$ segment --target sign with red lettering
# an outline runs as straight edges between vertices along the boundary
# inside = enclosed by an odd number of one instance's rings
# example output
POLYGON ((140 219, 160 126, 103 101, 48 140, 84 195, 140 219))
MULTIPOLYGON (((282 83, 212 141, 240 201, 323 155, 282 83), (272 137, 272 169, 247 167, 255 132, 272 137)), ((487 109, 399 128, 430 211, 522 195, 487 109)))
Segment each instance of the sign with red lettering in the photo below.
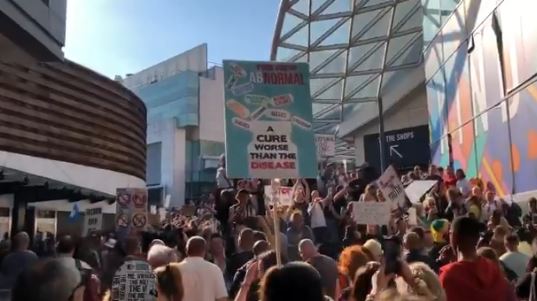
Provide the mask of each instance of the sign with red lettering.
POLYGON ((124 238, 132 234, 145 230, 147 224, 148 200, 147 189, 143 188, 122 188, 117 190, 116 205, 116 216, 115 220, 116 230, 121 237, 119 238, 124 238))
POLYGON ((224 61, 225 92, 226 142, 226 159, 227 177, 232 178, 259 178, 263 179, 280 178, 316 178, 317 169, 314 136, 312 129, 312 110, 309 86, 309 68, 307 64, 299 63, 224 61))

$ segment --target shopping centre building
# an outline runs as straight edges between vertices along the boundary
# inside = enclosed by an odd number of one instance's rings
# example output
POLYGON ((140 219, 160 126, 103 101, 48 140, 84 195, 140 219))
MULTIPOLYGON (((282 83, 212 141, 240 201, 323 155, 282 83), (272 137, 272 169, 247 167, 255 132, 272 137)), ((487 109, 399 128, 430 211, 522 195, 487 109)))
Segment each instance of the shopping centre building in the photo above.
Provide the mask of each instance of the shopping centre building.
POLYGON ((367 161, 377 167, 379 158, 370 154, 378 152, 379 115, 382 110, 383 124, 386 132, 385 161, 406 169, 415 163, 424 164, 431 162, 445 166, 451 163, 457 168, 465 168, 469 177, 478 176, 494 184, 499 196, 516 195, 521 198, 537 188, 537 124, 533 121, 537 115, 537 87, 534 79, 537 68, 537 20, 532 15, 537 5, 533 0, 331 0, 320 1, 299 0, 284 0, 281 5, 272 48, 272 59, 287 61, 310 63, 313 108, 316 131, 336 134, 339 140, 337 149, 340 157, 354 157, 358 164, 367 161), (424 130, 430 134, 423 140, 424 130))
POLYGON ((146 108, 142 101, 133 93, 117 82, 64 58, 62 50, 65 39, 66 0, 34 1, 8 1, 0 1, 0 237, 7 233, 24 229, 32 235, 38 231, 55 234, 70 233, 76 235, 82 235, 82 221, 70 222, 69 213, 76 207, 82 216, 87 208, 100 207, 105 214, 103 229, 114 229, 115 195, 117 188, 130 187, 145 187, 146 135, 146 108))
POLYGON ((223 68, 216 66, 209 67, 207 56, 208 48, 206 44, 202 44, 139 72, 122 77, 116 77, 123 85, 136 93, 144 102, 148 109, 147 128, 147 182, 149 190, 150 200, 159 203, 169 197, 171 207, 181 207, 187 199, 198 199, 214 190, 216 170, 219 156, 224 153, 224 102, 223 91, 224 87, 223 68))

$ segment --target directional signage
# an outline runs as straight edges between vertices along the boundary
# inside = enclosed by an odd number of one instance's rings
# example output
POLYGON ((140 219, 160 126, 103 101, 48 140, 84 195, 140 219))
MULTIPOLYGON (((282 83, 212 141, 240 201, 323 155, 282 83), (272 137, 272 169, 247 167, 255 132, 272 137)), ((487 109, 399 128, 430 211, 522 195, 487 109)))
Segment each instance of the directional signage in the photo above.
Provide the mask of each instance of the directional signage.
MULTIPOLYGON (((430 161, 429 134, 428 126, 422 126, 414 127, 385 132, 386 144, 386 148, 385 152, 386 156, 386 166, 392 164, 399 169, 409 169, 416 165, 427 165, 430 161)), ((380 171, 380 161, 379 134, 364 135, 364 150, 366 162, 380 171)))

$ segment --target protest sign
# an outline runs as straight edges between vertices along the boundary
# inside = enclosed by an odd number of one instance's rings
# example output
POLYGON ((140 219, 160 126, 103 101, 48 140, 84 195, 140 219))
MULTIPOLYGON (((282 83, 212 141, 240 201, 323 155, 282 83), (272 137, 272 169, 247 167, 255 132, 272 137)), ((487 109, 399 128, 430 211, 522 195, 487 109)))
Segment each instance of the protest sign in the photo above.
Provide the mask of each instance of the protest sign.
POLYGON ((155 301, 157 296, 156 284, 156 280, 151 268, 148 263, 140 260, 132 260, 130 261, 126 261, 118 270, 113 277, 111 293, 111 300, 116 301, 155 301))
POLYGON ((86 210, 85 215, 83 233, 84 236, 87 236, 93 232, 102 230, 102 226, 103 218, 102 209, 100 208, 92 208, 86 210))
MULTIPOLYGON (((278 198, 278 202, 279 206, 290 206, 292 203, 292 187, 279 187, 276 196, 278 198)), ((269 200, 269 204, 273 204, 274 200, 273 199, 273 190, 272 186, 268 185, 264 186, 264 191, 265 199, 269 200)))
POLYGON ((335 136, 333 135, 319 134, 315 134, 315 141, 317 152, 317 157, 320 158, 327 158, 335 156, 335 136))
POLYGON ((365 225, 386 225, 389 223, 391 215, 391 203, 387 202, 352 202, 352 217, 354 221, 358 224, 365 225))
POLYGON ((434 185, 438 183, 436 180, 417 180, 419 181, 414 181, 409 184, 405 189, 405 192, 411 203, 416 204, 420 203, 420 200, 422 196, 430 190, 434 185))
POLYGON ((145 230, 148 221, 147 210, 148 212, 147 193, 147 189, 143 188, 122 188, 117 190, 117 197, 116 201, 117 205, 116 210, 116 230, 120 236, 120 238, 124 238, 131 234, 145 230))
POLYGON ((393 166, 389 166, 377 181, 378 186, 387 202, 394 202, 400 206, 400 207, 404 207, 405 201, 405 192, 403 184, 402 184, 398 175, 393 166))
POLYGON ((312 108, 309 87, 309 66, 304 63, 288 63, 233 61, 224 61, 226 138, 226 165, 228 178, 258 178, 262 179, 283 178, 316 178, 316 159, 314 137, 312 126, 312 108))

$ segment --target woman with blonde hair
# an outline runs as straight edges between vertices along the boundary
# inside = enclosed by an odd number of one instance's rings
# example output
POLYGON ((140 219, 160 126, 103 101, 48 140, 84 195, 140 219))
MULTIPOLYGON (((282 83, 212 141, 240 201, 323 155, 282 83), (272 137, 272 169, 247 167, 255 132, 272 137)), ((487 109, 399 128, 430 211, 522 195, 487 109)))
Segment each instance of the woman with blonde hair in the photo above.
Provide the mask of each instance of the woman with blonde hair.
MULTIPOLYGON (((435 301, 446 301, 446 295, 435 272, 426 264, 422 262, 415 262, 408 265, 411 272, 413 284, 409 285, 401 278, 403 286, 406 286, 406 290, 409 294, 422 297, 426 300, 435 301)), ((401 283, 398 278, 397 284, 399 288, 401 283)))
POLYGON ((164 266, 157 268, 154 273, 155 273, 157 282, 158 297, 157 301, 183 301, 184 291, 182 281, 182 277, 179 266, 179 263, 171 263, 164 266))

